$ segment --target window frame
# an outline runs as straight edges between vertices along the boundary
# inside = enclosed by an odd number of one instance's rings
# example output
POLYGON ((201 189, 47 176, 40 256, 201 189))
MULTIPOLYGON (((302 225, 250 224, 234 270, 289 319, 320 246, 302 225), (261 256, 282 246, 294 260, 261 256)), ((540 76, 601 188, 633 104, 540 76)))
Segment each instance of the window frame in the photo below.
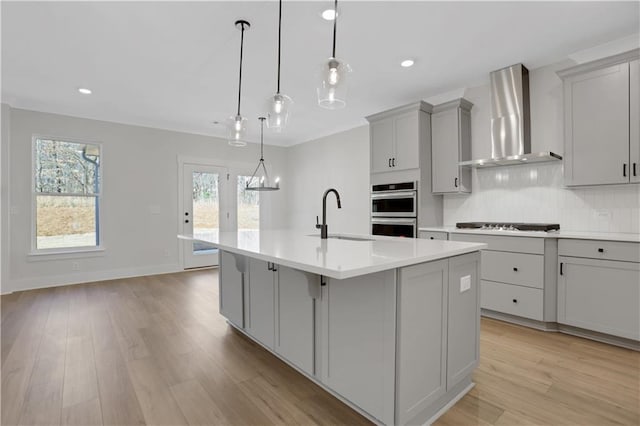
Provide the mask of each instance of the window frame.
POLYGON ((55 136, 40 134, 32 134, 31 149, 31 166, 30 170, 31 176, 31 227, 30 256, 77 254, 90 254, 104 251, 104 236, 102 231, 103 211, 103 187, 104 171, 102 159, 104 155, 103 143, 89 138, 83 139, 55 136), (98 193, 94 195, 78 194, 70 194, 59 195, 48 193, 40 193, 36 191, 37 139, 52 140, 87 145, 94 145, 98 147, 101 160, 98 167, 98 193), (49 196, 58 196, 63 197, 76 196, 96 198, 97 204, 97 211, 99 219, 96 224, 97 245, 93 246, 77 246, 73 247, 37 249, 37 197, 39 194, 49 196))

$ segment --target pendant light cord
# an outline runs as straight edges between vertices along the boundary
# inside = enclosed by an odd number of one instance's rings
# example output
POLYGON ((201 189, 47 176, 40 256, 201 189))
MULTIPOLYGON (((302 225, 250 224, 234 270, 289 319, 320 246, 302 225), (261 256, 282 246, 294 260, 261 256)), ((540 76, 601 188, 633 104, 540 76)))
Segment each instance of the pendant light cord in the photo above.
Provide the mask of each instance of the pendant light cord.
POLYGON ((265 118, 264 117, 260 117, 259 119, 261 122, 261 137, 260 142, 261 140, 260 148, 260 152, 261 156, 260 158, 260 162, 262 162, 264 161, 263 156, 263 134, 264 122, 265 118))
POLYGON ((336 56, 336 35, 337 19, 338 13, 337 8, 338 0, 335 0, 334 5, 334 21, 333 34, 333 38, 332 57, 335 58, 336 56))
POLYGON ((244 37, 245 25, 244 23, 241 23, 241 43, 240 54, 239 73, 239 77, 238 100, 238 106, 237 113, 238 117, 240 115, 241 97, 242 73, 243 57, 243 41, 244 37))
POLYGON ((277 94, 280 94, 280 80, 281 58, 281 32, 282 10, 282 0, 279 0, 279 17, 278 40, 278 50, 277 73, 277 94))

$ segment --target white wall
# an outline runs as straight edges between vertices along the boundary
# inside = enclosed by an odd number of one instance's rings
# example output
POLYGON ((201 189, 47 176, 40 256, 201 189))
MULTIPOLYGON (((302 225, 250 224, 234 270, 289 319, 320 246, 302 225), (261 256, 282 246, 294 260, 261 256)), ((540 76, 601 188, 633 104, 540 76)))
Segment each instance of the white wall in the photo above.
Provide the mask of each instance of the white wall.
MULTIPOLYGON (((212 160, 221 165, 236 163, 254 167, 259 157, 259 145, 251 144, 244 148, 232 148, 223 140, 210 137, 16 109, 10 109, 8 199, 10 208, 8 234, 2 229, 3 252, 8 251, 8 262, 3 261, 3 270, 8 266, 7 279, 2 282, 2 293, 24 289, 70 283, 180 270, 179 245, 176 235, 179 229, 178 200, 178 156, 212 160), (100 256, 76 258, 65 256, 55 259, 39 256, 29 256, 31 240, 31 154, 33 134, 100 142, 103 144, 103 168, 102 233, 105 252, 100 256), (79 272, 72 271, 72 262, 78 262, 79 272)), ((263 211, 265 228, 281 228, 287 225, 286 188, 288 184, 284 148, 266 146, 265 155, 276 174, 281 175, 283 190, 265 195, 271 201, 263 211)), ((2 193, 3 207, 7 198, 2 193)), ((6 182, 3 175, 2 184, 4 189, 6 182)), ((3 131, 3 149, 6 141, 3 131)))
POLYGON ((322 221, 322 195, 327 188, 335 187, 341 195, 342 209, 338 210, 333 194, 328 196, 327 205, 327 222, 329 226, 329 232, 356 233, 369 234, 369 228, 369 160, 369 130, 367 125, 287 148, 287 161, 289 166, 290 186, 288 194, 288 204, 290 211, 290 227, 308 232, 320 232, 314 228, 316 214, 322 221))
MULTIPOLYGON (((562 162, 543 165, 524 165, 477 170, 473 172, 472 194, 467 196, 457 195, 444 195, 444 224, 450 226, 460 221, 511 221, 560 223, 562 229, 577 231, 612 232, 639 232, 639 201, 640 185, 603 186, 575 189, 563 188, 562 162)), ((563 155, 562 82, 555 71, 572 66, 571 60, 530 71, 531 123, 531 143, 533 152, 550 151, 563 155)), ((490 93, 488 84, 466 90, 463 96, 475 104, 472 110, 472 150, 474 159, 490 158, 490 93)))

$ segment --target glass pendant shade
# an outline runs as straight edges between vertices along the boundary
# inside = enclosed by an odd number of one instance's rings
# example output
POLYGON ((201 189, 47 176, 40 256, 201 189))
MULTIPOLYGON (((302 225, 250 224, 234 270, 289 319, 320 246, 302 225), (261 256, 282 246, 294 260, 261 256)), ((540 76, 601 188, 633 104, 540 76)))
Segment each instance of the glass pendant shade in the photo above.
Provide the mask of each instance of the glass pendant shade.
POLYGON ((293 102, 289 96, 278 93, 268 99, 269 101, 267 119, 267 125, 269 128, 278 132, 282 131, 288 123, 290 107, 293 103, 293 102))
POLYGON ((237 147, 247 146, 246 138, 247 130, 247 119, 239 115, 230 117, 227 121, 227 127, 228 141, 229 145, 237 147))
POLYGON ((352 72, 350 66, 343 61, 332 57, 323 63, 321 71, 319 84, 317 89, 318 101, 319 106, 328 109, 338 109, 346 107, 348 73, 352 72))

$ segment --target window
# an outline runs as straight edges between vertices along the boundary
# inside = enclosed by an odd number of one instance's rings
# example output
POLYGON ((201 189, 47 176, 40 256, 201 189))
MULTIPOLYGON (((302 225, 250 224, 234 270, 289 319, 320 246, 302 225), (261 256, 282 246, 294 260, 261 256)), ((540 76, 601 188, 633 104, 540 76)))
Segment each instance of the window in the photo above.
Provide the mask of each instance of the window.
POLYGON ((51 251, 94 248, 100 245, 99 221, 100 203, 101 150, 99 145, 66 141, 50 138, 38 138, 34 139, 34 204, 35 210, 33 247, 37 250, 51 251))
POLYGON ((246 186, 252 176, 237 176, 237 227, 239 231, 244 230, 258 230, 260 223, 259 192, 257 191, 247 191, 246 186))

